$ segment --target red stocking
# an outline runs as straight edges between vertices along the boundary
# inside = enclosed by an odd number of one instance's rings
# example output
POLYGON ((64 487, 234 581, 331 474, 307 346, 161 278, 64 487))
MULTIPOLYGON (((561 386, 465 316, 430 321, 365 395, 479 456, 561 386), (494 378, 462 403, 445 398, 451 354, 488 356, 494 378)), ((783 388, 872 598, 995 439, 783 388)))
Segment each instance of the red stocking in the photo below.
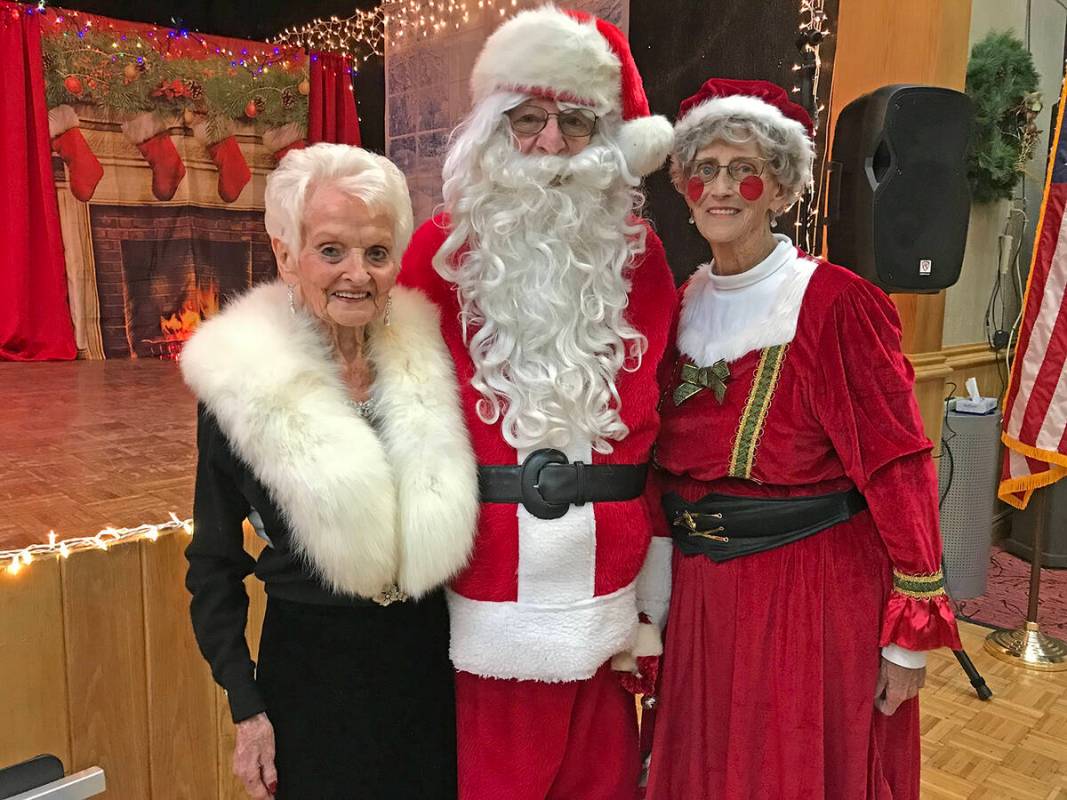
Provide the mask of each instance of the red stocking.
POLYGON ((251 174, 246 161, 234 136, 232 135, 208 147, 208 152, 218 168, 218 192, 221 199, 228 203, 234 202, 239 196, 243 188, 251 180, 251 174))
POLYGON ((138 148, 152 169, 152 190, 155 197, 162 201, 170 200, 174 195, 186 172, 184 165, 162 119, 153 113, 146 112, 122 124, 124 133, 138 148))
POLYGON ((307 147, 307 143, 303 129, 296 123, 289 123, 283 126, 266 130, 263 134, 263 143, 271 151, 275 161, 279 163, 288 152, 307 147))
POLYGON ((70 105, 61 105, 49 110, 49 125, 53 151, 58 153, 67 166, 71 193, 80 201, 86 202, 91 199, 99 182, 103 175, 103 168, 89 147, 80 129, 78 117, 70 105))
POLYGON ((205 147, 218 170, 218 194, 223 201, 231 203, 237 200, 243 188, 251 180, 251 173, 234 135, 225 130, 222 138, 212 141, 209 137, 208 123, 204 122, 193 126, 194 135, 205 147))

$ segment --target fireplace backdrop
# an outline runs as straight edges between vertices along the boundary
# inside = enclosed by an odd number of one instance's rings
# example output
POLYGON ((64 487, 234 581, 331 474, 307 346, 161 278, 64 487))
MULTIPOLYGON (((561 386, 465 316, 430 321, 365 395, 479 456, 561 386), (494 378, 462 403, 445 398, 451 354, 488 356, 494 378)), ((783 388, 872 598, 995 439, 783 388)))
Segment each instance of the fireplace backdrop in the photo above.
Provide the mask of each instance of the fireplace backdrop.
POLYGON ((71 313, 80 358, 175 358, 197 325, 250 285, 276 276, 274 260, 262 222, 265 179, 289 150, 319 141, 360 144, 350 59, 334 54, 309 54, 295 44, 272 44, 220 37, 49 7, 40 12, 46 101, 71 313))
POLYGON ((275 275, 275 264, 260 212, 190 206, 133 206, 99 205, 90 205, 90 227, 102 349, 105 357, 146 357, 173 358, 200 321, 209 317, 238 292, 275 275))

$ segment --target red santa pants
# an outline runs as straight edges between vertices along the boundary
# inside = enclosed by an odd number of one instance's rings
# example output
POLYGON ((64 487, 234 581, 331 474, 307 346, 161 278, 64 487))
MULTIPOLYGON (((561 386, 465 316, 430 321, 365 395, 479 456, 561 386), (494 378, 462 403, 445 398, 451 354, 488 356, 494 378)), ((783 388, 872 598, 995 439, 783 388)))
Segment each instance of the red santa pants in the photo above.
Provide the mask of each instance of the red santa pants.
POLYGON ((621 686, 607 663, 590 680, 560 683, 490 679, 458 671, 456 676, 459 800, 635 800, 640 767, 635 701, 621 686))

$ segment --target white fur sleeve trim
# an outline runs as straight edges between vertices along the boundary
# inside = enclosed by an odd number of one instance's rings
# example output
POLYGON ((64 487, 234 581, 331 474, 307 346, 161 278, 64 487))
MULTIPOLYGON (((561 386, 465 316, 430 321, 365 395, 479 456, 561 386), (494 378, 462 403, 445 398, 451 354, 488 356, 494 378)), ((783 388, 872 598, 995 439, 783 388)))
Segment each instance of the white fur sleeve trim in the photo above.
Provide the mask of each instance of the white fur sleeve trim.
POLYGON ((450 655, 457 670, 492 678, 562 682, 588 679, 616 653, 631 650, 635 644, 638 622, 635 601, 635 585, 631 584, 617 592, 566 605, 537 604, 471 600, 452 591, 448 592, 451 629, 450 655))
POLYGON ((920 669, 926 667, 927 656, 925 651, 913 651, 895 644, 890 644, 882 648, 882 656, 888 661, 899 666, 910 669, 920 669))
POLYGON ((50 138, 54 139, 71 129, 79 126, 79 119, 73 108, 69 105, 63 104, 48 110, 49 124, 49 130, 50 138))
POLYGON ((637 658, 644 657, 657 657, 663 654, 663 644, 660 630, 656 625, 640 623, 638 627, 635 643, 631 650, 622 652, 613 656, 611 660, 611 667, 614 671, 637 672, 637 658))
POLYGON ((647 613, 661 632, 666 622, 670 599, 672 583, 672 568, 673 545, 671 538, 653 535, 642 568, 637 579, 637 596, 638 610, 647 613))
POLYGON ((144 112, 122 123, 121 127, 124 134, 134 145, 139 145, 167 130, 164 120, 155 112, 144 112))

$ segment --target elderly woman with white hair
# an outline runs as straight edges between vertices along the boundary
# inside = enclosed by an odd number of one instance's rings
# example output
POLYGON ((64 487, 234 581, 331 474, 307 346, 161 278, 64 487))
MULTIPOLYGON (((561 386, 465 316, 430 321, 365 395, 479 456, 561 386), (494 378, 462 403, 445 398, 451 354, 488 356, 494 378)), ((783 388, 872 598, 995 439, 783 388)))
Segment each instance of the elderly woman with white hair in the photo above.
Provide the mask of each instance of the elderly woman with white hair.
POLYGON ((236 728, 234 770, 252 798, 456 797, 453 674, 448 657, 448 617, 441 586, 467 563, 477 512, 477 480, 451 361, 440 335, 438 312, 419 292, 394 286, 413 224, 405 178, 389 160, 355 147, 322 144, 289 153, 266 181, 266 226, 278 264, 280 280, 253 288, 200 328, 182 352, 181 371, 200 403, 193 538, 186 552, 193 628, 216 681, 225 689, 236 728), (256 665, 245 640, 248 600, 243 581, 252 571, 265 585, 268 600, 256 665), (246 519, 267 544, 256 561, 244 549, 242 527, 246 519))
POLYGON ((917 800, 919 784, 918 691, 924 680, 924 650, 960 643, 941 577, 936 478, 913 392, 913 371, 901 351, 899 317, 882 291, 848 271, 799 251, 785 236, 771 232, 776 218, 793 203, 812 175, 812 120, 780 87, 764 82, 711 79, 680 107, 670 173, 713 257, 682 288, 674 364, 665 383, 656 456, 665 513, 659 533, 674 538, 673 583, 648 789, 649 800, 728 798, 732 800, 917 800))

